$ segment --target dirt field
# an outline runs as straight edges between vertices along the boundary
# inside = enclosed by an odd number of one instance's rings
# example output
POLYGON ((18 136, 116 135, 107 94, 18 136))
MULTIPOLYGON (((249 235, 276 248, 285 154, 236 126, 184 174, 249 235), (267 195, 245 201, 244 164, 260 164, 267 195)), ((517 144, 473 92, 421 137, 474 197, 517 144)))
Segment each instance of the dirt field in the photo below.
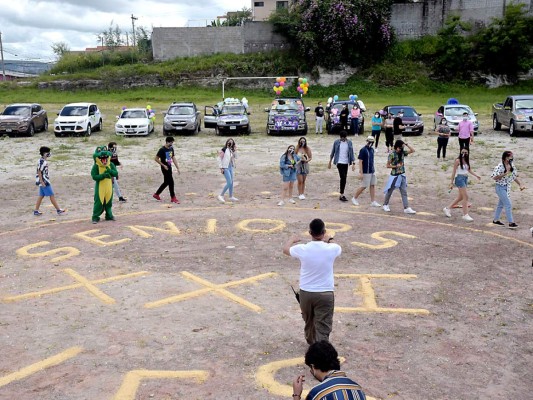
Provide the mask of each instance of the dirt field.
MULTIPOLYGON (((336 264, 336 310, 331 340, 344 359, 343 369, 363 386, 370 399, 531 399, 533 344, 532 238, 533 138, 510 138, 506 133, 483 129, 472 148, 472 167, 483 179, 469 185, 474 223, 463 222, 457 209, 450 220, 441 213, 456 192, 448 193, 452 161, 458 152, 457 139, 450 139, 448 161, 436 161, 436 136, 407 138, 416 151, 406 162, 411 206, 419 213, 413 216, 403 215, 399 193, 393 193, 390 214, 370 207, 368 193, 362 194, 360 206, 338 202, 338 171, 326 169, 333 136, 307 135, 314 154, 304 202, 277 208, 281 186, 277 161, 289 144, 296 143, 296 137, 267 137, 259 124, 252 136, 235 138, 239 149, 235 195, 241 200, 235 204, 221 204, 215 199, 225 181, 216 167, 215 153, 226 140, 205 129, 196 137, 178 137, 175 145, 182 172, 174 177, 181 205, 170 205, 167 191, 161 204, 150 198, 163 179, 153 157, 163 141, 160 124, 149 138, 119 139, 120 185, 129 202, 113 206, 117 221, 91 224, 93 184, 90 174, 93 148, 115 139, 110 122, 104 130, 88 138, 55 138, 52 132, 38 134, 35 138, 1 139, 0 174, 3 211, 0 238, 0 346, 0 399, 275 399, 292 398, 291 380, 299 373, 306 373, 306 390, 316 384, 302 361, 306 346, 300 312, 289 285, 298 286, 298 263, 282 254, 281 246, 293 232, 304 236, 311 218, 323 218, 344 252, 336 264), (505 149, 515 151, 515 163, 527 188, 521 193, 515 185, 512 195, 517 231, 491 226, 496 197, 490 175, 505 149), (50 175, 60 206, 68 208, 68 215, 57 217, 45 199, 42 218, 32 216, 37 191, 33 180, 40 145, 51 146, 50 175)), ((381 143, 377 159, 379 203, 388 170, 384 168, 386 156, 381 143)), ((347 188, 351 196, 358 183, 350 170, 347 188)), ((363 145, 363 137, 352 138, 356 149, 363 145)), ((491 124, 486 115, 483 126, 491 124)))

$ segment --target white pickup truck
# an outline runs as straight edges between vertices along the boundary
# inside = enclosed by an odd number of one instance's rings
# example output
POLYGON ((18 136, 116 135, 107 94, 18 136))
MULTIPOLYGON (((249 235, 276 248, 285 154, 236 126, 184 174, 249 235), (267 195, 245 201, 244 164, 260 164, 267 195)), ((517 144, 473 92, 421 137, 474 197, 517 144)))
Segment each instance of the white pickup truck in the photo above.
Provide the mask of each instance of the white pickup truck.
POLYGON ((493 104, 492 108, 493 126, 494 130, 500 130, 502 125, 509 127, 509 132, 510 136, 514 136, 519 132, 533 132, 533 95, 511 95, 513 96, 508 96, 504 103, 497 103, 493 104))

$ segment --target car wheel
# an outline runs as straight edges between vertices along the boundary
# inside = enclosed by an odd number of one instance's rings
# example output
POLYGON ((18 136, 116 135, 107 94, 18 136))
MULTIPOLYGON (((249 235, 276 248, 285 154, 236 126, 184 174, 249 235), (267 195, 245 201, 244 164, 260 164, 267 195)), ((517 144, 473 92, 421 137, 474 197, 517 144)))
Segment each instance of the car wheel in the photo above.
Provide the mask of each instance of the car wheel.
POLYGON ((512 136, 510 137, 515 136, 516 132, 515 131, 514 121, 512 120, 510 120, 509 127, 509 135, 512 136))
POLYGON ((199 127, 198 124, 192 132, 193 135, 197 135, 199 131, 199 127))
POLYGON ((198 132, 201 132, 202 128, 201 127, 201 121, 199 121, 198 124, 198 132))
POLYGON ((251 133, 251 128, 250 125, 245 133, 246 135, 250 135, 251 133))
POLYGON ((97 125, 97 127, 96 125, 94 129, 95 133, 97 131, 101 131, 102 129, 102 123, 103 125, 102 119, 100 119, 97 125))
POLYGON ((360 125, 358 133, 358 135, 363 135, 364 133, 364 124, 363 124, 361 125, 360 125))
POLYGON ((46 118, 43 125, 42 131, 45 132, 48 130, 48 121, 46 118))
POLYGON ((218 127, 215 127, 215 134, 218 135, 220 134, 218 127))
POLYGON ((501 123, 498 122, 497 117, 495 114, 493 117, 493 128, 495 131, 499 131, 501 128, 501 123))
POLYGON ((27 136, 32 137, 33 137, 35 133, 35 129, 33 124, 30 124, 30 125, 26 133, 27 133, 27 136))
POLYGON ((56 132, 54 133, 56 137, 61 137, 62 136, 61 133, 58 133, 56 132))
POLYGON ((85 135, 87 136, 91 136, 92 131, 91 129, 91 125, 89 124, 88 123, 87 128, 85 135))

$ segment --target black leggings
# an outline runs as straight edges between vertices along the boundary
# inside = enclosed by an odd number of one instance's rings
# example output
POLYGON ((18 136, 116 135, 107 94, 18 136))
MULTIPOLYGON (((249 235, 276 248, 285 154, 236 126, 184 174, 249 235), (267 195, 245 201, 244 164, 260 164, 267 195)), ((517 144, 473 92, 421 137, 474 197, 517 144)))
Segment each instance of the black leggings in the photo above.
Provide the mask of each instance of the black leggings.
POLYGON ((372 135, 375 139, 374 147, 377 148, 378 146, 380 136, 381 132, 381 130, 372 130, 372 135))
POLYGON ((440 158, 441 149, 443 158, 446 158, 446 149, 448 144, 448 140, 450 139, 443 137, 438 137, 437 140, 438 147, 437 150, 437 158, 440 158))
POLYGON ((469 153, 469 150, 470 138, 463 139, 459 138, 460 151, 461 150, 464 148, 468 150, 469 153))
POLYGON ((166 170, 163 168, 161 168, 162 174, 163 172, 164 181, 155 193, 159 196, 168 185, 169 189, 169 190, 171 197, 175 197, 174 186, 174 181, 172 173, 172 168, 170 167, 166 170))
POLYGON ((343 195, 344 193, 345 188, 347 179, 348 168, 348 164, 337 164, 337 168, 339 173, 340 181, 340 194, 343 195))
POLYGON ((394 140, 394 136, 392 128, 386 128, 385 133, 386 146, 392 148, 393 148, 394 140))

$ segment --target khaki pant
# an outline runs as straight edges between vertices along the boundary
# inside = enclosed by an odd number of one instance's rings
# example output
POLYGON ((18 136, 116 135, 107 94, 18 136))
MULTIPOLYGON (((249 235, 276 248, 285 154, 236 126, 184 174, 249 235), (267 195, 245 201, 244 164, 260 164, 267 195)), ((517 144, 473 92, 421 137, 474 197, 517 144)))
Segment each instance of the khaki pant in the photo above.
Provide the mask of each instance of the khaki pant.
POLYGON ((308 292, 300 289, 300 306, 303 320, 305 321, 305 326, 304 330, 306 340, 308 344, 323 340, 329 341, 329 336, 332 330, 332 326, 334 309, 334 292, 308 292))

